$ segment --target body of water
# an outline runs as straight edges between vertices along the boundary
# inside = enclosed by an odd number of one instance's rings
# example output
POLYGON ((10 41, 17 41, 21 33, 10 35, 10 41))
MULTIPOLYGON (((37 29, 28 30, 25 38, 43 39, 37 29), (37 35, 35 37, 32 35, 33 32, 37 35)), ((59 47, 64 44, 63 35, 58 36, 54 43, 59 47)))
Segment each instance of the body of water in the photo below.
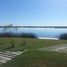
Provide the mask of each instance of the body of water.
POLYGON ((51 38, 55 38, 59 37, 60 34, 67 33, 67 29, 63 29, 55 28, 25 28, 21 29, 18 29, 17 32, 21 32, 32 33, 36 34, 38 37, 44 37, 51 38))
POLYGON ((19 28, 21 29, 14 30, 14 32, 21 33, 21 32, 26 33, 33 33, 38 37, 42 37, 40 38, 44 37, 47 38, 45 37, 50 38, 58 38, 60 34, 67 33, 67 29, 65 28, 66 29, 54 28, 19 28))

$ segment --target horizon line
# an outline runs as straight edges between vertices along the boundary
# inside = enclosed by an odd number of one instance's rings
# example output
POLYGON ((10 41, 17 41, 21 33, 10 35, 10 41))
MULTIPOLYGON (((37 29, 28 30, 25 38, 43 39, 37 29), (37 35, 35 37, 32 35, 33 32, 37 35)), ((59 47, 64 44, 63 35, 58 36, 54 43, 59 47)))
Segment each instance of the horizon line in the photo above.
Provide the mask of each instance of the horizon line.
POLYGON ((19 26, 21 25, 17 26, 19 25, 1 25, 0 28, 67 28, 67 26, 46 26, 42 25, 44 26, 36 25, 38 26, 32 25, 34 26, 30 25, 31 26, 27 25, 25 26, 26 25, 19 26))

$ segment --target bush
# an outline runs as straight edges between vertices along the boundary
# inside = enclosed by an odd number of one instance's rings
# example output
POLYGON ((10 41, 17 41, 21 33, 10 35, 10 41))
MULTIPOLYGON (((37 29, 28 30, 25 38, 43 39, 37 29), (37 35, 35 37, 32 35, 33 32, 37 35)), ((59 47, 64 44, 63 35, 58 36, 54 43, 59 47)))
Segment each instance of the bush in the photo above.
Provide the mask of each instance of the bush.
POLYGON ((13 35, 13 33, 0 33, 0 37, 12 37, 13 35))
POLYGON ((65 34, 61 34, 59 37, 59 39, 63 40, 67 40, 67 33, 63 33, 65 34))
POLYGON ((26 38, 37 38, 35 34, 31 33, 23 33, 19 36, 21 37, 26 38))
POLYGON ((29 38, 37 38, 35 34, 31 33, 23 33, 19 34, 19 35, 15 33, 16 34, 12 33, 0 33, 0 37, 18 37, 29 38))

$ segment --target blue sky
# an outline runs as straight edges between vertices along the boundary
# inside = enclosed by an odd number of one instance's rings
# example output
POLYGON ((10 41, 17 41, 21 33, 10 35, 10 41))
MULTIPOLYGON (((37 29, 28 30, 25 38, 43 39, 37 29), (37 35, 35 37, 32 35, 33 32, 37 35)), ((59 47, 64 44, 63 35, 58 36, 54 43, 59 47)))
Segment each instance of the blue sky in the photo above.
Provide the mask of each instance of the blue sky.
POLYGON ((15 25, 67 25, 67 0, 0 0, 0 25, 14 24, 15 25))

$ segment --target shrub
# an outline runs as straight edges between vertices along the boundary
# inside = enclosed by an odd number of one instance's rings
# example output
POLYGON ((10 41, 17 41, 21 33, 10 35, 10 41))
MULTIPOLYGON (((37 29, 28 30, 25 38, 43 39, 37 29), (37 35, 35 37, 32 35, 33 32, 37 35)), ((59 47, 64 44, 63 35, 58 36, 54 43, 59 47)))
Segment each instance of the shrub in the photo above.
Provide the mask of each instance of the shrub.
POLYGON ((13 33, 7 32, 9 33, 0 33, 0 37, 17 37, 30 38, 37 38, 35 34, 31 33, 22 33, 18 35, 19 34, 13 33))
POLYGON ((21 33, 20 37, 27 38, 37 38, 35 34, 31 33, 21 33))
POLYGON ((67 40, 67 33, 63 33, 65 34, 61 34, 59 37, 59 39, 63 40, 67 40))
POLYGON ((0 37, 12 37, 13 35, 13 33, 0 33, 0 37))

